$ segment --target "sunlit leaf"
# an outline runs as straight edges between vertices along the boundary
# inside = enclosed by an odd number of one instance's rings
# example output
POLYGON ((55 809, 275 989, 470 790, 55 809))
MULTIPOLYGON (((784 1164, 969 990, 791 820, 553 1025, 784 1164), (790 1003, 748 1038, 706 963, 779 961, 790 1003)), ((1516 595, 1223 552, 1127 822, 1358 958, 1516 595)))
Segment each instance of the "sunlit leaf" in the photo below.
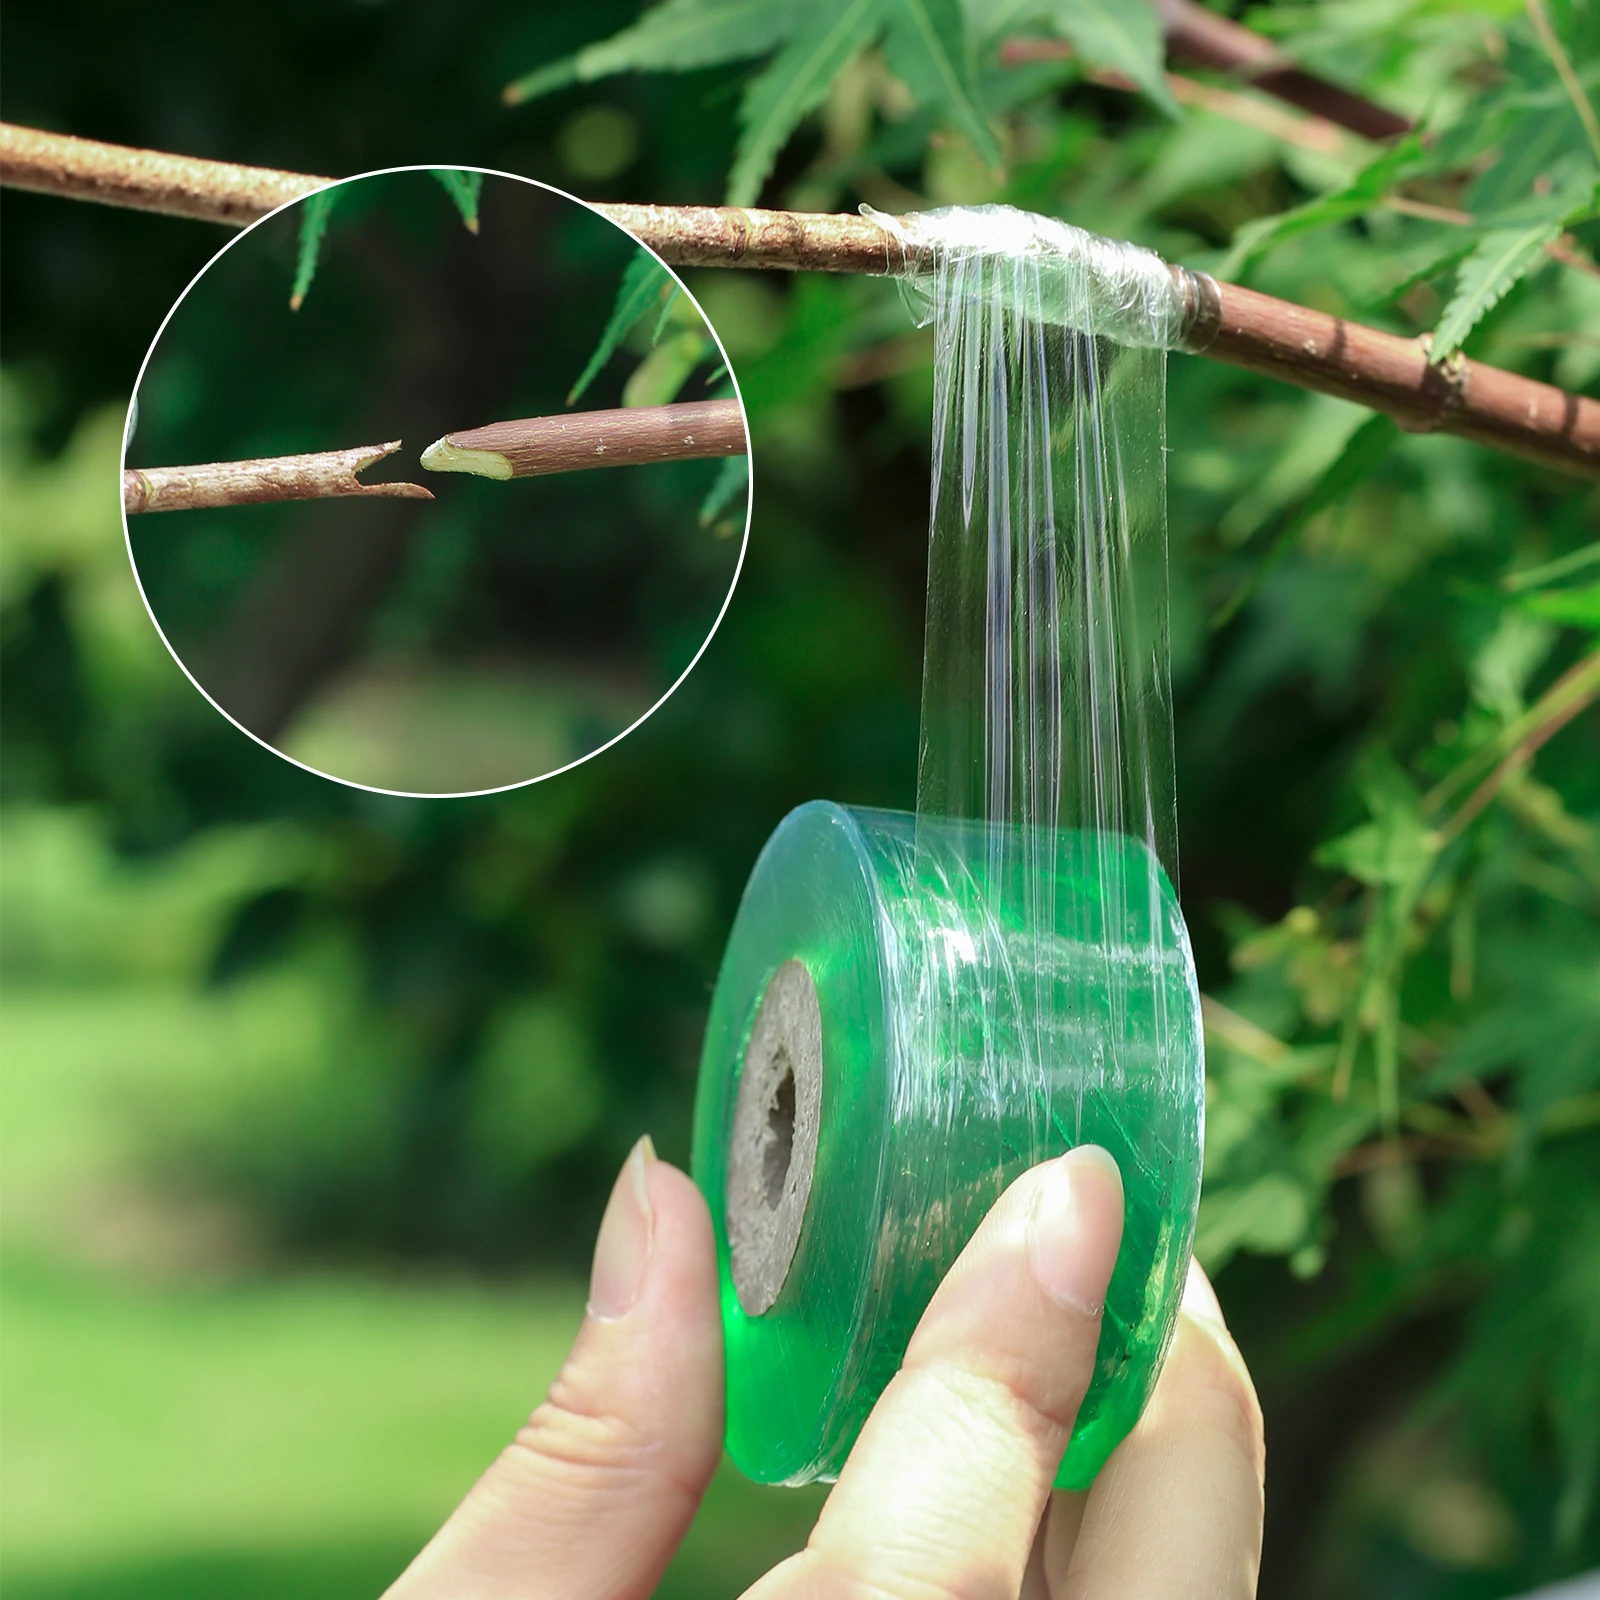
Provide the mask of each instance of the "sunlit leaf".
POLYGON ((1553 221, 1518 229, 1499 230, 1486 235, 1459 268, 1456 291, 1443 313, 1431 340, 1430 359, 1438 363, 1455 352, 1478 322, 1528 272, 1545 261, 1544 248, 1561 233, 1561 222, 1553 221))
POLYGON ((814 0, 801 27, 747 89, 741 110, 741 134, 728 185, 729 204, 750 205, 756 200, 778 154, 803 117, 822 103, 836 75, 879 33, 881 0, 814 0))
POLYGON ((588 82, 627 71, 684 71, 758 56, 777 47, 794 29, 802 14, 802 8, 785 0, 670 0, 648 11, 632 26, 567 58, 536 70, 508 86, 503 95, 509 103, 521 103, 576 82, 588 82))
POLYGON ((970 140, 986 162, 998 165, 1001 150, 974 96, 965 24, 959 0, 885 0, 886 34, 884 44, 885 57, 891 71, 905 83, 921 104, 940 107, 970 140))
POLYGON ((1047 0, 1042 14, 1088 63, 1120 72, 1133 81, 1154 102, 1174 118, 1181 114, 1165 78, 1165 35, 1161 18, 1155 7, 1144 0, 1047 0))

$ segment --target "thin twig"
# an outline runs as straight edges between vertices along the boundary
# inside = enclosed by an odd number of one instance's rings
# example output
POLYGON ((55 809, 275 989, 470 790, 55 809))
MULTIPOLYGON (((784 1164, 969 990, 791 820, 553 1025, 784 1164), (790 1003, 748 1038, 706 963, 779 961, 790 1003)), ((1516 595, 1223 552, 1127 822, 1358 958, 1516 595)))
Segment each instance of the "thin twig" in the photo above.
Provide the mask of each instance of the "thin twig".
POLYGON ((357 474, 400 448, 400 440, 386 444, 310 454, 175 467, 135 469, 123 472, 123 501, 126 514, 214 508, 250 504, 342 497, 433 499, 429 489, 410 482, 363 483, 357 474))
POLYGON ((1547 716, 1522 737, 1455 812, 1439 833, 1441 847, 1461 834, 1491 802, 1513 773, 1526 766, 1536 752, 1565 725, 1600 698, 1600 651, 1587 657, 1582 671, 1571 680, 1570 700, 1565 698, 1550 710, 1547 716))
POLYGON ((1157 0, 1165 28, 1169 59, 1190 65, 1208 67, 1249 81, 1255 88, 1368 139, 1386 140, 1410 131, 1413 125, 1407 118, 1356 93, 1301 69, 1269 40, 1245 26, 1189 0, 1157 0))
POLYGON ((1550 22, 1542 0, 1525 0, 1526 10, 1536 33, 1573 105, 1596 157, 1600 160, 1600 123, 1567 54, 1550 22))
MULTIPOLYGON (((1168 89, 1179 103, 1215 113, 1233 121, 1250 126, 1296 146, 1321 154, 1336 154, 1350 143, 1347 132, 1325 117, 1291 113, 1258 99, 1171 72, 1164 74, 1168 89)), ((1018 66, 1036 62, 1071 59, 1076 52, 1065 40, 1016 38, 1004 42, 998 55, 1002 66, 1018 66)), ((1132 78, 1113 69, 1086 67, 1084 77, 1095 85, 1127 93, 1143 92, 1132 78)))
POLYGON ((12 187, 132 209, 245 226, 283 205, 337 180, 131 148, 39 131, 9 124, 0 124, 0 182, 12 187))
MULTIPOLYGON (((1600 403, 1458 355, 1437 366, 1429 362, 1427 340, 1403 338, 1173 266, 1186 306, 1185 349, 1307 389, 1332 394, 1390 415, 1408 432, 1446 432, 1583 476, 1600 476, 1600 403)), ((672 265, 891 274, 913 265, 901 241, 869 217, 726 208, 610 204, 595 208, 642 240, 672 265)), ((144 166, 128 160, 139 152, 0 125, 0 182, 110 200, 121 193, 131 205, 240 223, 238 168, 219 167, 217 203, 210 212, 201 209, 203 194, 193 173, 180 207, 169 205, 170 193, 144 182, 144 166), (72 185, 46 182, 48 162, 42 140, 59 153, 58 168, 76 173, 72 185)), ((331 180, 298 176, 304 193, 331 180)), ((265 173, 274 183, 296 175, 265 173)))
POLYGON ((431 471, 467 473, 499 480, 548 475, 601 468, 739 455, 748 449, 742 410, 737 400, 726 399, 648 407, 599 410, 501 422, 445 435, 422 452, 421 465, 431 471))

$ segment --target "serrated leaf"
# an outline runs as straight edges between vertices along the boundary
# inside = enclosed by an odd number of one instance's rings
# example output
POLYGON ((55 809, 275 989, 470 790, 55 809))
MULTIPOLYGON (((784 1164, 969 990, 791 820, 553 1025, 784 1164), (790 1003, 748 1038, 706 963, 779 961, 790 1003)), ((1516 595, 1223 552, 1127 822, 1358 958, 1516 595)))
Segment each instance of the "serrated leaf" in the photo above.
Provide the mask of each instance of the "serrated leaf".
POLYGON ((522 103, 577 81, 588 82, 627 71, 684 71, 758 56, 778 47, 794 31, 802 10, 787 0, 669 0, 645 13, 639 21, 606 40, 590 45, 570 58, 542 67, 509 85, 503 95, 509 103, 522 103))
POLYGON ((823 101, 835 77, 882 28, 881 0, 813 0, 803 24, 747 89, 741 110, 742 130, 728 186, 729 204, 749 205, 757 198, 778 153, 803 117, 823 101))
POLYGON ((610 318, 588 363, 567 397, 570 406, 584 393, 637 322, 654 310, 666 289, 676 286, 673 278, 653 255, 641 249, 633 258, 625 271, 610 318))
POLYGON ((885 0, 885 58, 890 71, 905 83, 920 104, 942 109, 970 140, 987 163, 998 166, 1001 156, 994 134, 978 104, 972 84, 970 52, 960 0, 885 0))
POLYGON ((746 453, 726 458, 721 464, 718 474, 704 500, 698 514, 701 527, 710 527, 737 496, 746 491, 749 481, 749 455, 746 453))
POLYGON ((476 234, 479 230, 478 211, 483 178, 483 173, 456 169, 432 169, 432 174, 441 185, 461 215, 468 230, 476 234))
POLYGON ((1049 0, 1041 13, 1088 63, 1120 72, 1134 81, 1147 96, 1175 119, 1182 114, 1165 81, 1165 34, 1160 14, 1147 0, 1049 0))
POLYGON ((341 193, 340 187, 335 186, 316 191, 303 201, 297 264, 290 300, 290 310, 297 311, 301 307, 315 277, 319 262, 321 248, 331 213, 341 193))
POLYGON ((1217 269, 1217 276, 1231 279, 1244 271, 1269 249, 1291 238, 1361 216, 1379 204, 1398 180, 1421 161, 1423 148, 1419 135, 1408 135, 1364 168, 1347 186, 1275 216, 1255 219, 1237 229, 1231 249, 1217 269))
POLYGON ((1460 266, 1455 293, 1445 308, 1430 344, 1430 360, 1437 364, 1455 352, 1477 324, 1525 274, 1545 260, 1544 247, 1562 233, 1560 220, 1489 232, 1460 266))

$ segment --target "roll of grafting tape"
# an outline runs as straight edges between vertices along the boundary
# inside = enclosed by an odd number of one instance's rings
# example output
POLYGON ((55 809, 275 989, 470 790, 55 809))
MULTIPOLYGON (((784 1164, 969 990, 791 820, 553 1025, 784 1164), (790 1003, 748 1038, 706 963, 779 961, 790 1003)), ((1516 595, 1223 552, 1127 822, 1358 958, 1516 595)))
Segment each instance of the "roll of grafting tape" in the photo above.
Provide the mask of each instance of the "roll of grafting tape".
POLYGON ((716 1223, 727 1361, 727 1449, 744 1473, 763 1483, 835 1478, 940 1280, 1004 1187, 1027 1167, 1085 1141, 1105 1145, 1119 1162, 1128 1199, 1123 1243, 1109 1290, 1094 1375, 1057 1481, 1084 1488, 1142 1411, 1171 1335, 1190 1253, 1200 1179, 1203 1071, 1199 1002, 1186 930, 1170 884, 1142 843, 1120 835, 1065 833, 1018 846, 1003 829, 811 802, 788 815, 764 848, 740 903, 712 1003, 696 1101, 694 1168, 716 1223))

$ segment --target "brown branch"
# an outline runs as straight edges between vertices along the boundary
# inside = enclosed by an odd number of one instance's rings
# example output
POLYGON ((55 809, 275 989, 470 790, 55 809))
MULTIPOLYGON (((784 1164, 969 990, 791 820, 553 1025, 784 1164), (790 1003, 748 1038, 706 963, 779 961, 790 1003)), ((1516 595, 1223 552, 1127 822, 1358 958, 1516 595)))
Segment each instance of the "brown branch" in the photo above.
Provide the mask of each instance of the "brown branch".
MULTIPOLYGON (((1410 432, 1447 432, 1566 471, 1600 477, 1600 403, 1458 355, 1438 366, 1429 363, 1426 338, 1403 338, 1174 266, 1187 308, 1184 348, 1307 389, 1338 396, 1386 413, 1410 432)), ((719 207, 667 207, 612 204, 597 208, 635 234, 675 267, 732 266, 886 274, 913 265, 898 239, 868 217, 813 215, 719 207)))
POLYGON ((669 461, 733 456, 746 452, 747 444, 742 409, 737 400, 726 399, 648 407, 599 410, 502 422, 445 435, 421 454, 421 465, 431 471, 468 473, 500 480, 669 461))
POLYGON ((285 204, 337 180, 129 148, 0 123, 0 182, 6 186, 133 209, 244 226, 285 204))
MULTIPOLYGON (((1313 125, 1337 127, 1370 140, 1386 140, 1410 131, 1412 122, 1388 109, 1296 66, 1267 39, 1242 25, 1187 0, 1157 0, 1165 24, 1168 62, 1218 70, 1309 114, 1313 125)), ((1004 42, 999 57, 1003 65, 1072 58, 1076 52, 1065 39, 1016 39, 1004 42)), ((1092 69, 1087 75, 1091 80, 1113 88, 1136 87, 1119 74, 1092 69)), ((1193 80, 1169 76, 1167 80, 1177 99, 1184 100, 1193 80)), ((1236 107, 1224 113, 1238 116, 1236 107)))
POLYGON ((399 449, 401 440, 380 445, 284 457, 210 463, 190 466, 126 470, 123 474, 123 503, 126 514, 201 509, 260 503, 345 497, 433 499, 427 487, 407 482, 363 483, 356 474, 399 449))
MULTIPOLYGON (((1163 77, 1174 99, 1181 104, 1208 111, 1263 131, 1290 144, 1322 154, 1336 154, 1350 143, 1347 131, 1325 117, 1293 114, 1260 100, 1168 71, 1163 77)), ((998 57, 1004 67, 1071 58, 1077 53, 1067 41, 1057 39, 1014 38, 1003 42, 998 57)), ((1143 91, 1133 79, 1113 69, 1086 66, 1083 77, 1098 86, 1135 94, 1143 91)))
POLYGON ((1296 66, 1269 41, 1252 30, 1189 0, 1156 0, 1165 26, 1169 58, 1186 64, 1205 67, 1248 80, 1255 88, 1368 139, 1381 140, 1393 138, 1410 131, 1413 125, 1407 118, 1296 66))
MULTIPOLYGON (((1427 338, 1405 339, 1173 266, 1187 309, 1184 348, 1310 390, 1334 395, 1387 413, 1408 431, 1450 433, 1569 472, 1600 477, 1600 403, 1461 356, 1436 366, 1428 361, 1427 338)), ((677 266, 829 271, 884 275, 915 265, 898 239, 869 217, 733 208, 607 204, 594 207, 677 266)), ((211 215, 215 220, 242 221, 225 208, 237 198, 237 168, 218 167, 217 206, 209 212, 198 209, 198 188, 190 191, 182 215, 211 215)), ((96 197, 110 201, 114 174, 127 172, 129 152, 98 144, 88 148, 119 158, 102 163, 96 197)), ((0 125, 0 183, 14 182, 16 130, 0 125)), ((88 160, 78 148, 86 141, 30 133, 30 140, 51 140, 80 173, 88 160)), ((161 210, 150 189, 134 185, 130 203, 161 210)), ((27 181, 37 188, 41 160, 36 143, 27 181)), ((303 193, 327 180, 302 177, 303 193)), ((291 175, 270 172, 261 176, 277 181, 291 175)), ((89 192, 57 186, 55 193, 89 192)))

